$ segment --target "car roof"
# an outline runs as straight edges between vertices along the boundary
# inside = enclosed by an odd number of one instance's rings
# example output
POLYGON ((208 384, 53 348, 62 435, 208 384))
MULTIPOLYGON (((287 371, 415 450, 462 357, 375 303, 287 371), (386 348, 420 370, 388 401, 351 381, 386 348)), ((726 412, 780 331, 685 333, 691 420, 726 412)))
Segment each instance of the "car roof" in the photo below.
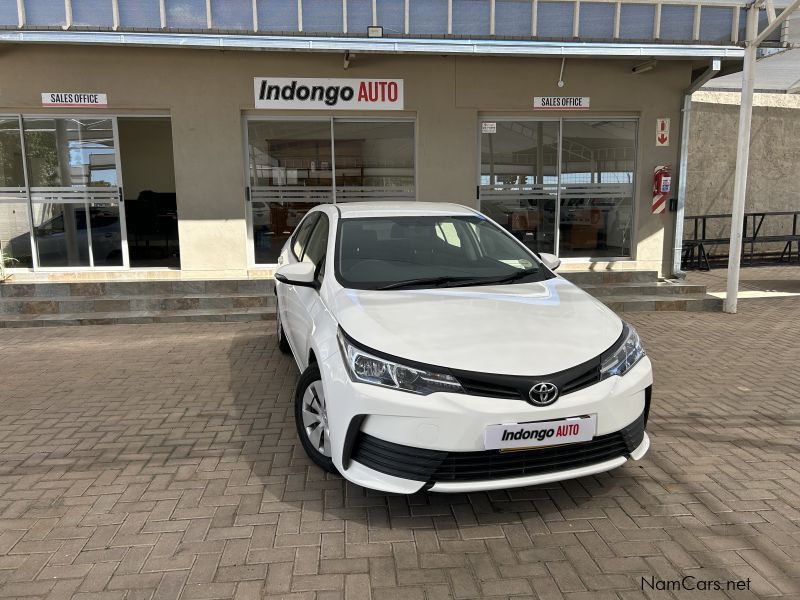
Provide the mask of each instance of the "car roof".
POLYGON ((473 210, 465 206, 453 203, 441 203, 406 201, 379 201, 375 202, 364 202, 336 203, 342 219, 396 216, 433 216, 438 215, 459 216, 470 216, 476 214, 473 210))

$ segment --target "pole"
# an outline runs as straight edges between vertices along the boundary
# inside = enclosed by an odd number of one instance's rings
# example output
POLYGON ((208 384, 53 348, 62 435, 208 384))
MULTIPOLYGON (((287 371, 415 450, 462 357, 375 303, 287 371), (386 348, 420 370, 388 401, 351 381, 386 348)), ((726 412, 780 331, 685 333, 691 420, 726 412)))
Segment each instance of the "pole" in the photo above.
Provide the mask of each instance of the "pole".
POLYGON ((733 314, 737 312, 738 293, 741 255, 749 154, 755 67, 757 46, 754 42, 757 32, 758 8, 750 7, 747 14, 746 41, 738 132, 736 168, 735 169, 729 256, 727 276, 727 291, 723 307, 724 312, 733 314))

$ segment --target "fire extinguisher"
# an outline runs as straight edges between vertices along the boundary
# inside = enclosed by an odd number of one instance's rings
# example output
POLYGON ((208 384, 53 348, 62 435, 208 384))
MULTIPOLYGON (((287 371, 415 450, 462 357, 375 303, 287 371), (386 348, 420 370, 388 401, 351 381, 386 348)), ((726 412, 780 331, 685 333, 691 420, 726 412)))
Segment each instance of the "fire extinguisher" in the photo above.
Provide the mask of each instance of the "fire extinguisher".
POLYGON ((664 212, 667 204, 667 198, 671 191, 671 167, 668 165, 661 165, 654 168, 653 187, 652 214, 658 214, 664 212))

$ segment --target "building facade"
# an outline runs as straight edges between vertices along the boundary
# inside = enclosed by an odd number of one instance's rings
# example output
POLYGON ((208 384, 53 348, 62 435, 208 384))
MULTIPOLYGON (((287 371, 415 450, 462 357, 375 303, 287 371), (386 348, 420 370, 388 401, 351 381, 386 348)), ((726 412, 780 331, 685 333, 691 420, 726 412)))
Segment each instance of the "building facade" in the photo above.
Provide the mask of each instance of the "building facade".
MULTIPOLYGON (((168 0, 153 3, 160 11, 137 15, 163 27, 157 32, 145 31, 146 21, 121 34, 133 7, 122 0, 94 3, 111 11, 79 17, 85 20, 108 18, 108 23, 76 25, 80 0, 65 3, 72 10, 41 26, 30 21, 48 2, 26 0, 26 20, 0 33, 0 114, 0 242, 20 277, 99 276, 214 278, 270 276, 281 245, 305 212, 316 203, 370 200, 447 201, 482 209, 535 251, 557 253, 569 269, 646 269, 668 275, 672 265, 674 212, 653 213, 653 170, 679 164, 681 103, 694 77, 715 57, 734 63, 742 57, 737 41, 739 7, 732 5, 665 18, 665 6, 637 3, 629 15, 626 3, 585 3, 561 2, 426 1, 441 12, 415 13, 413 0, 395 1, 399 11, 380 13, 391 2, 328 1, 327 21, 309 9, 321 3, 291 1, 297 11, 266 13, 300 30, 290 34, 219 33, 219 23, 236 15, 215 13, 216 1, 181 12, 168 0), (196 19, 201 32, 170 28, 170 19, 196 19), (604 25, 608 29, 598 42, 581 41, 599 32, 580 29, 604 25), (384 26, 380 39, 366 37, 368 26, 384 26), (483 23, 483 7, 488 8, 488 31, 470 30, 483 23), (635 35, 651 39, 634 43, 621 38, 635 35)), ((246 1, 253 10, 239 17, 259 28, 261 3, 246 1)))

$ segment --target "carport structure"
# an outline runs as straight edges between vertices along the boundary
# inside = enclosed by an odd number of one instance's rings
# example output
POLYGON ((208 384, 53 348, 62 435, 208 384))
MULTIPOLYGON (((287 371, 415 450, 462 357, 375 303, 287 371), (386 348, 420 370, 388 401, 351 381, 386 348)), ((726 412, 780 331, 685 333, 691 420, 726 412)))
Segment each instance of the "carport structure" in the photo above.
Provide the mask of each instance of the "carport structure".
MULTIPOLYGON (((800 6, 800 0, 794 0, 778 15, 773 0, 756 0, 748 7, 746 20, 745 53, 743 65, 736 165, 732 206, 732 214, 727 291, 723 307, 724 312, 737 313, 740 264, 741 258, 750 140, 757 51, 760 45, 791 16, 800 6), (764 7, 768 19, 765 27, 759 27, 759 11, 764 7)), ((796 81, 789 84, 792 89, 797 83, 796 81)))

